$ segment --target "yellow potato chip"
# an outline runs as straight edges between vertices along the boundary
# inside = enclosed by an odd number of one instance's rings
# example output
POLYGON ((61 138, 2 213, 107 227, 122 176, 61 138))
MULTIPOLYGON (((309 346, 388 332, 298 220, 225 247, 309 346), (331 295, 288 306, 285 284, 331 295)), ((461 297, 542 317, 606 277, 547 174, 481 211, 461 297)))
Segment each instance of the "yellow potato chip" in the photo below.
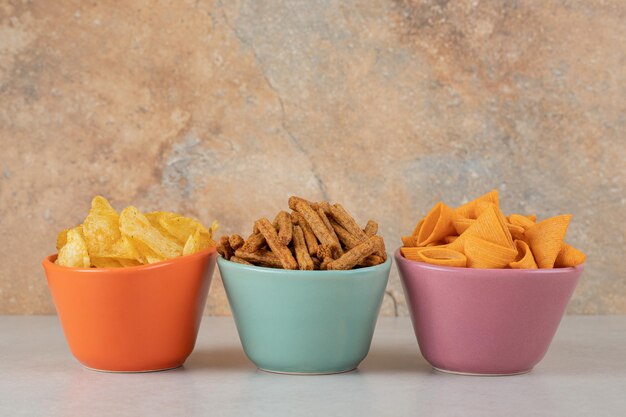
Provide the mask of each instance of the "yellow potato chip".
POLYGON ((581 251, 566 243, 563 243, 558 255, 555 261, 554 266, 555 268, 568 267, 573 267, 584 263, 586 259, 586 255, 581 251))
POLYGON ((467 263, 467 259, 465 255, 459 252, 445 248, 434 247, 432 248, 426 248, 416 253, 418 259, 424 262, 436 265, 456 267, 465 267, 467 263))
POLYGON ((93 198, 90 211, 83 223, 83 228, 85 239, 90 256, 95 257, 102 257, 106 252, 110 251, 115 242, 121 237, 119 226, 119 216, 104 197, 97 196, 93 198))
POLYGON ((67 237, 68 229, 64 229, 58 234, 57 239, 56 248, 58 252, 67 242, 67 237))
POLYGON ((149 220, 150 224, 158 230, 162 235, 171 240, 177 240, 173 235, 168 232, 161 224, 161 220, 166 221, 165 219, 171 219, 179 216, 178 214, 170 212, 157 211, 153 212, 145 213, 146 218, 149 220))
POLYGON ((156 259, 162 260, 176 257, 182 255, 182 245, 177 242, 172 241, 163 236, 136 207, 130 206, 123 210, 120 216, 120 229, 122 233, 129 237, 134 246, 138 249, 140 255, 144 257, 149 264, 157 261, 156 259))
POLYGON ((83 234, 82 226, 78 226, 67 231, 67 241, 65 245, 63 245, 59 251, 56 263, 62 266, 82 268, 88 268, 91 266, 91 262, 83 234))
POLYGON ((204 234, 206 237, 211 238, 211 234, 201 223, 194 219, 178 215, 172 216, 160 216, 159 221, 160 225, 172 236, 176 239, 181 246, 186 243, 190 235, 194 234, 196 230, 200 230, 200 234, 204 234))
POLYGON ((530 219, 526 216, 518 214, 511 214, 508 218, 510 224, 523 227, 525 229, 527 229, 531 227, 535 224, 535 221, 530 219))
POLYGON ((510 247, 506 247, 499 244, 488 241, 474 235, 467 235, 464 240, 464 253, 467 258, 467 266, 471 268, 481 268, 485 269, 492 268, 503 268, 509 265, 510 262, 514 261, 517 255, 517 250, 510 247))
POLYGON ((537 269, 538 267, 535 261, 532 253, 527 243, 522 240, 514 240, 518 253, 514 261, 509 263, 509 267, 515 269, 537 269))
POLYGON ((119 268, 123 266, 119 261, 113 258, 109 258, 103 257, 104 258, 97 257, 93 257, 92 256, 91 261, 94 266, 98 268, 119 268))
POLYGON ((453 210, 441 202, 434 206, 425 218, 424 222, 419 231, 417 240, 418 246, 425 246, 430 243, 442 240, 444 237, 456 233, 453 224, 452 225, 453 210))
POLYGON ((498 208, 498 191, 495 189, 463 205, 458 207, 455 211, 455 215, 461 218, 477 219, 478 215, 476 212, 477 206, 480 202, 488 202, 492 203, 498 208))
POLYGON ((416 247, 417 245, 417 237, 415 236, 402 236, 401 239, 404 247, 416 247))
POLYGON ((552 217, 535 224, 526 230, 524 235, 524 239, 530 247, 537 263, 540 268, 553 268, 557 257, 562 247, 563 241, 572 215, 566 214, 552 217))

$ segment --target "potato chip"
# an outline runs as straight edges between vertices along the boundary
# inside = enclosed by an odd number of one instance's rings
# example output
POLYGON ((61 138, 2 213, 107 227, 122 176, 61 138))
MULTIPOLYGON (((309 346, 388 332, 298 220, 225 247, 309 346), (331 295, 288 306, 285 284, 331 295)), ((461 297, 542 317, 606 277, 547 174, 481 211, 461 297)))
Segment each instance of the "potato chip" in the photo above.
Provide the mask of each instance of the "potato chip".
POLYGON ((477 205, 481 202, 488 202, 492 203, 498 208, 498 191, 495 189, 463 205, 458 207, 454 212, 457 217, 463 218, 476 219, 478 216, 477 211, 476 213, 477 205))
POLYGON ((171 240, 177 240, 173 235, 168 232, 161 224, 161 220, 166 221, 165 219, 169 219, 174 218, 180 215, 171 212, 157 211, 153 212, 145 213, 146 218, 149 220, 150 224, 158 230, 162 235, 171 240))
POLYGON ((465 255, 459 252, 445 248, 435 247, 426 248, 416 253, 419 260, 431 264, 443 266, 458 267, 465 267, 467 263, 467 259, 465 255))
POLYGON ((572 267, 583 264, 586 259, 586 255, 579 250, 570 245, 564 242, 555 261, 554 267, 558 268, 563 267, 572 267))
POLYGON ((58 252, 67 242, 67 237, 68 229, 64 229, 58 234, 57 239, 56 248, 58 252))
POLYGON ((87 246, 84 239, 82 226, 78 226, 67 231, 67 240, 66 244, 62 246, 58 253, 56 263, 62 266, 82 268, 89 268, 91 264, 90 258, 88 252, 87 246))
POLYGON ((480 268, 484 269, 497 268, 503 268, 509 265, 509 263, 514 261, 517 255, 517 250, 510 247, 506 247, 499 244, 488 241, 474 235, 468 235, 465 239, 464 253, 467 258, 467 266, 471 268, 480 268))
POLYGON ((119 216, 104 197, 98 196, 93 198, 90 211, 83 223, 83 228, 85 239, 90 256, 95 257, 102 257, 105 253, 109 252, 116 241, 120 239, 121 235, 119 228, 119 216))
POLYGON ((183 248, 182 256, 193 254, 200 250, 200 229, 197 229, 195 233, 189 236, 183 248))
POLYGON ((434 206, 425 218, 424 222, 419 231, 417 241, 418 246, 425 246, 430 243, 442 240, 444 237, 455 233, 454 227, 452 223, 453 210, 441 202, 434 206))
POLYGON ((92 265, 98 268, 121 268, 123 265, 117 260, 113 258, 108 258, 92 257, 91 260, 92 265))
POLYGON ((537 263, 540 268, 553 268, 557 257, 562 247, 563 242, 570 220, 572 216, 568 214, 564 215, 558 215, 535 224, 525 231, 525 235, 524 239, 530 247, 537 263))
POLYGON ((176 257, 181 255, 182 251, 182 245, 177 242, 172 241, 163 236, 136 207, 130 206, 123 210, 120 216, 120 229, 122 233, 128 236, 141 255, 150 263, 157 259, 162 260, 176 257))
POLYGON ((532 253, 527 243, 522 240, 515 240, 514 242, 518 253, 514 261, 509 263, 509 267, 515 269, 537 269, 538 267, 535 261, 532 253))

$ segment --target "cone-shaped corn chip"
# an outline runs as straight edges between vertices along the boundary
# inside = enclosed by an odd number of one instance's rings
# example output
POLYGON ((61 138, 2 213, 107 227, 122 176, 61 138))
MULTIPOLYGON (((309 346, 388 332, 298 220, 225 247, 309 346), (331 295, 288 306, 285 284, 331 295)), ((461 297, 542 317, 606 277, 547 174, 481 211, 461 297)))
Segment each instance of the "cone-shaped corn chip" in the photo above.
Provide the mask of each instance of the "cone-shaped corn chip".
POLYGON ((417 245, 417 237, 415 236, 403 236, 402 238, 401 236, 402 242, 404 247, 416 247, 417 245))
POLYGON ((411 235, 417 238, 417 237, 419 234, 419 232, 425 220, 425 218, 422 218, 415 227, 411 235))
POLYGON ((525 230, 522 226, 516 225, 510 223, 506 223, 506 225, 514 241, 515 240, 523 239, 525 230))
POLYGON ((554 268, 571 267, 579 265, 584 263, 586 259, 586 255, 581 251, 566 243, 563 243, 560 251, 555 261, 554 268))
POLYGON ((445 248, 438 248, 427 248, 421 251, 417 252, 417 257, 424 262, 436 265, 456 267, 466 267, 467 259, 465 255, 459 252, 445 248))
POLYGON ((430 243, 438 241, 444 238, 444 237, 455 233, 454 227, 452 223, 453 211, 451 208, 440 202, 431 210, 424 220, 424 222, 419 231, 417 242, 419 246, 425 246, 430 243))
POLYGON ((498 206, 498 194, 497 190, 493 190, 489 192, 476 199, 456 208, 455 213, 458 217, 465 218, 475 219, 479 216, 476 212, 477 206, 479 202, 490 202, 498 206))
POLYGON ((562 248, 563 241, 572 215, 567 214, 565 215, 559 215, 542 221, 534 225, 525 231, 525 240, 529 245, 531 249, 539 268, 553 268, 557 257, 562 248))
POLYGON ((444 242, 447 244, 449 244, 455 241, 459 238, 459 236, 455 236, 451 235, 452 236, 447 236, 444 238, 444 242))
POLYGON ((413 260, 422 260, 418 257, 418 253, 422 251, 428 249, 425 247, 401 247, 400 250, 402 254, 406 259, 413 260))
POLYGON ((516 250, 517 248, 518 253, 514 261, 509 264, 510 268, 517 269, 537 269, 538 267, 535 261, 532 253, 527 243, 522 240, 515 240, 516 250))
POLYGON ((493 268, 505 268, 510 262, 514 261, 517 254, 517 250, 494 243, 485 240, 473 235, 467 235, 465 238, 465 244, 464 253, 467 258, 467 266, 471 268, 482 268, 486 269, 493 268))
POLYGON ((523 227, 525 229, 532 227, 535 223, 536 222, 530 219, 526 216, 518 214, 511 214, 508 218, 510 224, 523 227))
POLYGON ((466 231, 471 225, 472 223, 476 221, 475 219, 471 219, 462 217, 458 217, 456 214, 453 218, 453 224, 456 231, 459 235, 466 231))
POLYGON ((483 211, 482 213, 461 236, 472 235, 507 248, 512 248, 514 247, 511 235, 505 223, 504 218, 501 214, 500 210, 495 206, 491 206, 483 211))

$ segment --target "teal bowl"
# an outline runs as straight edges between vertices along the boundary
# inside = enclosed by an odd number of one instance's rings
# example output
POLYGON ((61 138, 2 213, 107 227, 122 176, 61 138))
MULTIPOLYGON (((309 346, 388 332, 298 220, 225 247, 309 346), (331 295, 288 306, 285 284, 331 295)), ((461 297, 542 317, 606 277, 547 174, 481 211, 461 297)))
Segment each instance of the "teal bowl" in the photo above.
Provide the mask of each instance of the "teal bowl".
POLYGON ((271 372, 293 374, 331 374, 354 370, 368 353, 389 275, 392 257, 388 256, 386 262, 376 266, 345 271, 295 271, 244 265, 218 258, 218 265, 243 348, 247 356, 259 369, 271 372))

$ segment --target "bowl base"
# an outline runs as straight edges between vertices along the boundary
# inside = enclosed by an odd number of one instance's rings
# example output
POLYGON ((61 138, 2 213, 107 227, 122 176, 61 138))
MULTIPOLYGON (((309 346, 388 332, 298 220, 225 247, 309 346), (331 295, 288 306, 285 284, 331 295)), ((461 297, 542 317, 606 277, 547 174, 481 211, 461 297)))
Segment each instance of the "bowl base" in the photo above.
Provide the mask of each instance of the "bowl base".
POLYGON ((125 371, 113 370, 100 369, 94 368, 81 364, 85 369, 92 371, 104 373, 144 373, 159 372, 171 370, 176 369, 182 367, 182 364, 176 366, 156 369, 140 370, 125 371))
POLYGON ((324 372, 292 372, 273 370, 261 368, 259 366, 258 370, 269 373, 275 374, 290 375, 303 376, 330 375, 346 373, 353 371, 357 369, 357 367, 352 368, 344 370, 324 372))
POLYGON ((433 366, 433 370, 443 373, 467 376, 509 376, 520 375, 528 373, 533 369, 529 369, 510 373, 477 373, 465 372, 449 370, 438 368, 433 366))

